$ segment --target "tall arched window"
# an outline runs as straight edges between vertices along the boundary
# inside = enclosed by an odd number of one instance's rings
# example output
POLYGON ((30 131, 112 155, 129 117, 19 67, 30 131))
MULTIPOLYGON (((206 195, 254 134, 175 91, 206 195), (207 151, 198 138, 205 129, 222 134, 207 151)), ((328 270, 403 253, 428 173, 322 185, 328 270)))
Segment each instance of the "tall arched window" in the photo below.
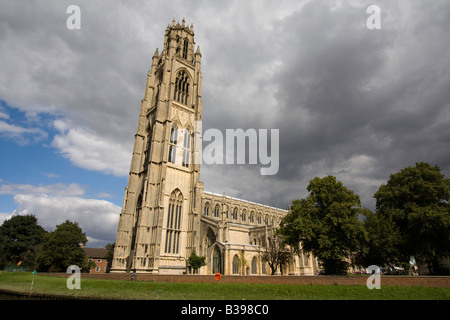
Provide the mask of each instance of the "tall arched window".
POLYGON ((183 50, 182 57, 185 59, 187 59, 188 54, 188 50, 189 42, 187 38, 185 38, 184 41, 183 46, 183 50))
POLYGON ((218 218, 220 213, 220 207, 218 204, 215 206, 214 213, 214 217, 218 218))
POLYGON ((182 194, 180 190, 176 189, 171 193, 169 201, 166 230, 165 253, 178 254, 179 250, 179 245, 181 230, 181 216, 182 210, 183 198, 182 194))
POLYGON ((239 259, 237 255, 235 255, 233 259, 232 269, 232 273, 235 274, 239 274, 239 263, 240 263, 239 259))
POLYGON ((213 274, 222 272, 221 263, 221 254, 220 250, 218 246, 216 246, 213 252, 213 274))
POLYGON ((254 211, 251 211, 249 221, 250 223, 254 223, 254 211))
POLYGON ((175 84, 174 96, 174 100, 175 100, 183 104, 187 105, 188 98, 189 94, 189 77, 186 71, 182 70, 177 74, 175 84))
POLYGON ((251 265, 251 273, 253 274, 257 274, 257 261, 256 257, 253 257, 251 265))
POLYGON ((184 135, 183 148, 183 152, 182 165, 185 167, 189 167, 190 162, 191 148, 191 134, 189 130, 187 129, 186 128, 184 135))
POLYGON ((232 215, 233 220, 237 220, 238 218, 238 209, 236 208, 234 208, 232 215))
POLYGON ((178 129, 176 125, 173 125, 171 129, 169 145, 169 150, 168 161, 174 163, 176 162, 177 145, 178 135, 178 129))
POLYGON ((204 214, 205 216, 209 216, 209 211, 210 207, 209 203, 206 203, 204 209, 204 214))

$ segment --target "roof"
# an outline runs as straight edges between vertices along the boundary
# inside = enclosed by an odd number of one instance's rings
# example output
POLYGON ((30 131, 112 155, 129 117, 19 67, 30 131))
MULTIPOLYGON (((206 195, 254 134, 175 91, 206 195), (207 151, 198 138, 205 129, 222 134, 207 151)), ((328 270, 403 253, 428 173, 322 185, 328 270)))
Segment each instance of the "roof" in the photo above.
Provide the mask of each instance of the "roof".
POLYGON ((88 257, 89 258, 105 258, 105 257, 108 252, 108 250, 104 248, 83 248, 83 249, 88 257))

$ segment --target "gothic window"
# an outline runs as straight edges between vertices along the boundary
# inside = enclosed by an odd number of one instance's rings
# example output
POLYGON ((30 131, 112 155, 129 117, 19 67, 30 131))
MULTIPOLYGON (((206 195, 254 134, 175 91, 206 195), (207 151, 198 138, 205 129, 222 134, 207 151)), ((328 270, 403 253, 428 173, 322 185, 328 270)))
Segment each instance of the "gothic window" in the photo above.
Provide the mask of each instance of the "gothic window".
POLYGON ((220 206, 218 204, 215 206, 214 213, 214 217, 219 217, 220 210, 220 206))
POLYGON ((169 145, 169 150, 168 161, 172 163, 175 163, 176 159, 178 134, 178 129, 176 125, 173 125, 171 129, 169 145))
POLYGON ((236 208, 234 208, 232 215, 232 219, 235 220, 239 219, 238 218, 238 209, 236 208))
POLYGON ((204 214, 205 216, 209 216, 209 211, 210 207, 209 203, 206 203, 204 209, 204 214))
POLYGON ((169 200, 168 212, 167 219, 166 232, 165 253, 178 254, 179 252, 179 245, 181 230, 181 216, 183 200, 182 193, 177 189, 171 193, 169 200))
POLYGON ((187 59, 188 52, 188 48, 189 42, 187 38, 185 38, 184 41, 183 46, 183 50, 182 57, 185 59, 187 59))
POLYGON ((235 255, 233 259, 232 269, 232 273, 235 274, 239 274, 239 259, 237 255, 235 255))
POLYGON ((250 223, 254 223, 254 214, 253 210, 250 214, 249 221, 250 223))
POLYGON ((257 261, 256 257, 253 257, 251 265, 251 273, 253 274, 257 274, 257 261))
POLYGON ((184 135, 183 148, 183 152, 182 165, 185 167, 189 167, 190 162, 191 148, 191 136, 190 131, 186 129, 184 135))
POLYGON ((257 224, 260 225, 262 221, 261 214, 258 214, 257 220, 257 224))
POLYGON ((244 210, 242 214, 242 220, 241 218, 242 222, 246 222, 246 211, 244 210))
POLYGON ((216 246, 213 253, 213 274, 217 273, 221 273, 221 254, 220 250, 218 246, 216 246))
POLYGON ((176 56, 179 56, 180 48, 180 38, 178 35, 176 38, 176 56))
POLYGON ((174 100, 175 100, 183 104, 187 105, 188 98, 189 94, 189 77, 186 71, 182 70, 177 74, 175 84, 174 96, 174 100))
POLYGON ((154 105, 156 105, 159 99, 159 95, 160 85, 158 85, 156 91, 156 93, 154 101, 154 105))

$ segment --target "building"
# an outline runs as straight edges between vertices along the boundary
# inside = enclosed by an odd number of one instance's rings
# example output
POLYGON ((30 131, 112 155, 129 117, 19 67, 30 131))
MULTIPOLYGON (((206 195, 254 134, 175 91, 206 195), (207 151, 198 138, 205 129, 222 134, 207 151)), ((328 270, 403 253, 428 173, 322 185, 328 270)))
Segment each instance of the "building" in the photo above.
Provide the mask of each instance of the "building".
POLYGON ((106 257, 108 252, 108 250, 104 248, 87 248, 83 247, 82 249, 84 250, 89 260, 94 261, 95 265, 89 272, 90 273, 105 273, 108 271, 107 268, 107 261, 106 257))
MULTIPOLYGON (((194 160, 198 155, 196 149, 197 137, 201 137, 201 130, 196 124, 202 121, 202 80, 200 47, 195 48, 193 25, 187 27, 183 18, 182 24, 173 22, 166 29, 161 54, 156 48, 148 74, 145 94, 141 105, 128 182, 125 192, 123 206, 118 226, 113 262, 111 272, 128 272, 181 274, 193 272, 187 262, 192 252, 205 257, 207 264, 198 271, 202 274, 269 274, 269 269, 261 257, 260 252, 287 211, 248 201, 204 191, 200 176, 200 164, 194 160)), ((284 269, 284 274, 315 274, 317 270, 316 260, 304 255, 292 255, 284 269)))

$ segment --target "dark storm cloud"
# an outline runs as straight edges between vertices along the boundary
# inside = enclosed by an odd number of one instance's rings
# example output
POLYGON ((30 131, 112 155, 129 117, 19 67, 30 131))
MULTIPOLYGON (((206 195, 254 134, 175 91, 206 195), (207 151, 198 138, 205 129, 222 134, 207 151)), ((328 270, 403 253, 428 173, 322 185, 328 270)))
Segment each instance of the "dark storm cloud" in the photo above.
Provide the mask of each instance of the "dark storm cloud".
MULTIPOLYGON (((202 173, 205 189, 285 208, 293 199, 305 196, 307 183, 316 176, 333 174, 360 195, 365 205, 373 206, 372 195, 390 174, 421 160, 437 164, 449 175, 450 109, 450 40, 449 31, 450 3, 446 1, 376 1, 381 10, 381 30, 369 30, 366 26, 368 1, 94 1, 79 1, 82 12, 82 30, 69 31, 65 26, 69 1, 10 2, 1 0, 0 48, 3 60, 0 82, 0 97, 10 105, 28 112, 47 112, 59 115, 64 121, 58 123, 61 133, 56 146, 68 157, 72 157, 90 141, 99 140, 100 150, 111 150, 105 146, 115 141, 127 158, 131 150, 147 74, 155 48, 162 48, 164 31, 174 15, 179 22, 185 14, 187 24, 194 23, 196 42, 202 53, 203 91, 203 128, 280 129, 280 170, 276 176, 260 176, 260 165, 203 165, 202 173)), ((126 161, 119 170, 126 177, 129 165, 126 161)), ((109 154, 100 154, 97 160, 109 158, 109 154)), ((75 161, 80 167, 90 165, 75 161)))
POLYGON ((278 72, 272 80, 277 89, 276 97, 282 111, 278 113, 276 125, 280 128, 281 142, 279 179, 291 185, 305 177, 312 179, 315 175, 335 174, 357 192, 372 193, 360 195, 368 202, 380 179, 387 179, 389 174, 418 161, 426 161, 440 165, 448 175, 449 164, 448 141, 449 113, 449 35, 444 31, 449 22, 442 18, 442 12, 448 12, 448 5, 441 3, 426 7, 423 3, 409 2, 399 8, 386 2, 379 3, 382 12, 399 18, 383 25, 381 30, 368 30, 365 26, 364 6, 345 5, 332 11, 325 2, 312 2, 277 24, 279 36, 277 48, 283 62, 278 72), (365 159, 368 169, 360 171, 344 168, 351 159, 365 159), (441 19, 433 20, 432 27, 424 22, 431 20, 436 12, 441 19))

